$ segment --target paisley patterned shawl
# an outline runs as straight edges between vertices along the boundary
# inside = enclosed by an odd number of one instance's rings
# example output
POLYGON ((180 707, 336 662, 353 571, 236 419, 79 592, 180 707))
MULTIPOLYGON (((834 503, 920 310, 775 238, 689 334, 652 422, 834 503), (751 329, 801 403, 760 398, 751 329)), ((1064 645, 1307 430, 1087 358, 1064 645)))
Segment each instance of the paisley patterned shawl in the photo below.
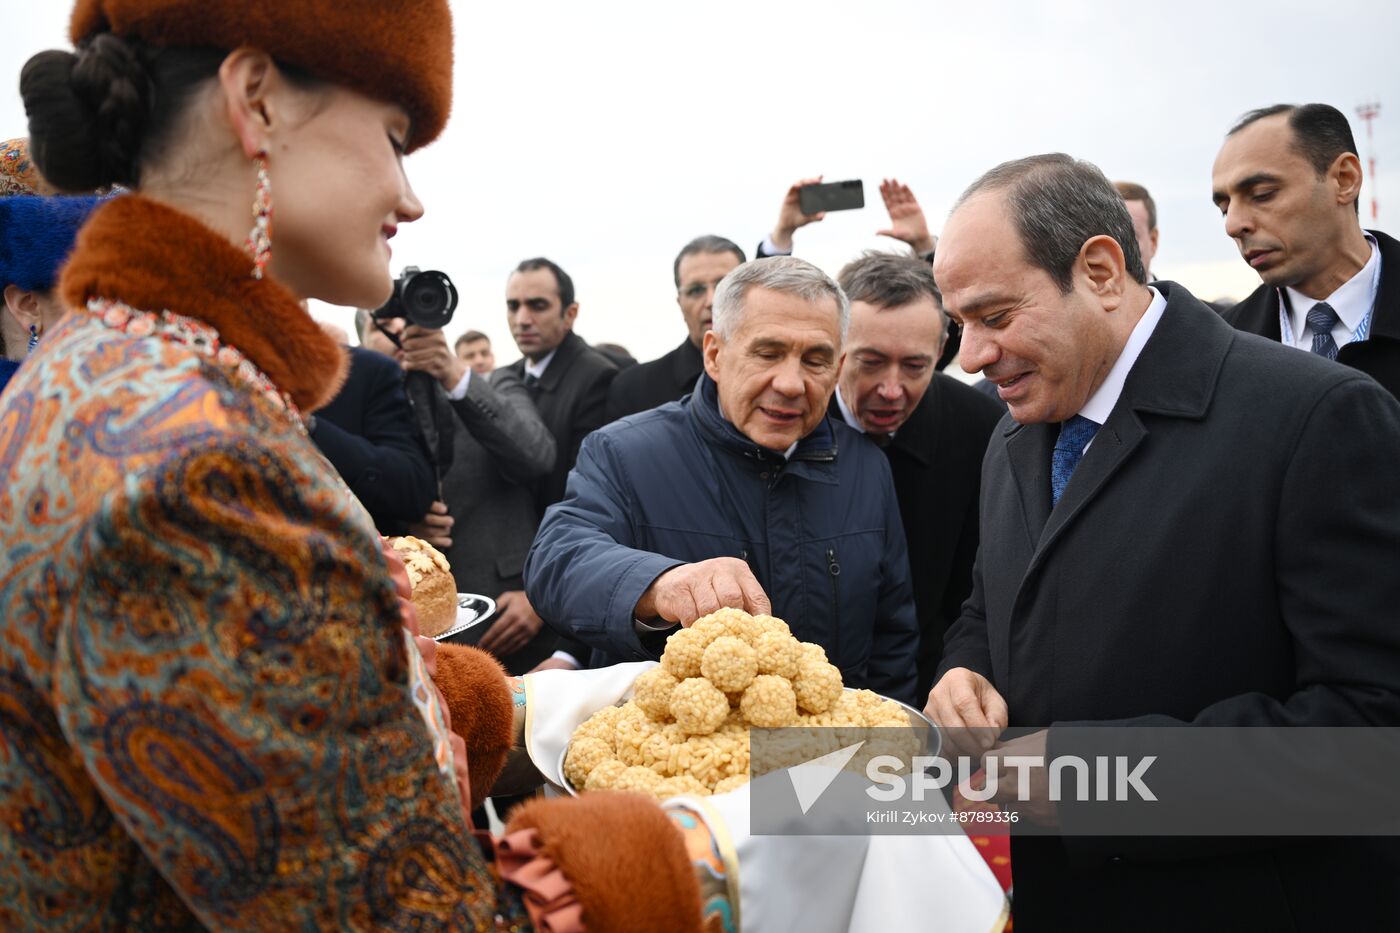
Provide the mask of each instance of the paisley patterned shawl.
MULTIPOLYGON (((171 929, 203 924, 216 929, 480 929, 517 907, 498 903, 495 878, 468 834, 452 780, 433 766, 431 738, 410 697, 409 669, 395 599, 373 527, 305 435, 293 413, 226 366, 157 328, 143 335, 78 309, 47 337, 0 398, 0 930, 171 929)), ((74 309, 107 298, 150 312, 173 311, 211 326, 296 405, 313 408, 334 394, 343 375, 343 356, 281 285, 253 281, 243 253, 189 217, 133 195, 103 206, 85 230, 60 287, 74 309)))

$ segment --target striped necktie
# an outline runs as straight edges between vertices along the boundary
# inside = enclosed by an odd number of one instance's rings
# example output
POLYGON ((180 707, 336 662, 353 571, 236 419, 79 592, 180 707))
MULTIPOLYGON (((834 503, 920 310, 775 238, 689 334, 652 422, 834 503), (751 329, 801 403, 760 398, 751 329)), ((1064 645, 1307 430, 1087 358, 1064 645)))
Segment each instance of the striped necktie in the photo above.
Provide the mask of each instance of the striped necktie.
POLYGON ((1318 302, 1307 312, 1306 319, 1313 332, 1311 352, 1325 357, 1330 360, 1336 360, 1339 349, 1332 335, 1332 329, 1339 320, 1339 316, 1335 310, 1325 302, 1318 302))

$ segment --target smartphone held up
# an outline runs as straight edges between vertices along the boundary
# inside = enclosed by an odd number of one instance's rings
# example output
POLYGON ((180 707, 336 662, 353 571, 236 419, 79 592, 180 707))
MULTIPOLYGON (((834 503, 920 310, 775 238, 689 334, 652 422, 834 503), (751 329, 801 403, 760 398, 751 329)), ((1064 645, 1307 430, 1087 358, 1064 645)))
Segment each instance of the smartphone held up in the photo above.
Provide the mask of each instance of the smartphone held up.
POLYGON ((803 214, 810 215, 831 211, 849 210, 863 208, 865 204, 862 180, 857 179, 843 181, 806 185, 799 190, 799 207, 803 214))

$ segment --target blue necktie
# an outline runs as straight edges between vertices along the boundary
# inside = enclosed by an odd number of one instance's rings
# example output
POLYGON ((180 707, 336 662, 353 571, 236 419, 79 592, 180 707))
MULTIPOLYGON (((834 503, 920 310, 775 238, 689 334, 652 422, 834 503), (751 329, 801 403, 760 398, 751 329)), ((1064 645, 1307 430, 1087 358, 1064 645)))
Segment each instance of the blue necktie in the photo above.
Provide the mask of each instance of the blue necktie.
POLYGON ((1073 473, 1083 456, 1085 448, 1095 435, 1101 425, 1079 414, 1061 424, 1061 430, 1053 451, 1051 480, 1052 490, 1052 506, 1058 503, 1073 473))
POLYGON ((1337 312, 1325 302, 1319 302, 1306 314, 1306 319, 1313 331, 1311 352, 1325 357, 1331 360, 1336 360, 1339 349, 1331 333, 1339 318, 1337 312))

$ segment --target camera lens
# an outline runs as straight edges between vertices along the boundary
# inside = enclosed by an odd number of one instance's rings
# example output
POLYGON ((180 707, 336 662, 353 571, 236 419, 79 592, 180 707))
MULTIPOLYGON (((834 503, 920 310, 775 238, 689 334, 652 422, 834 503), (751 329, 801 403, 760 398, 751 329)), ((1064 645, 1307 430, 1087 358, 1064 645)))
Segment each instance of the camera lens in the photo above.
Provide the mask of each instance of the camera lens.
POLYGON ((425 328, 440 329, 450 322, 458 301, 457 291, 446 274, 436 271, 424 271, 412 276, 403 284, 402 303, 404 312, 413 323, 425 328))

